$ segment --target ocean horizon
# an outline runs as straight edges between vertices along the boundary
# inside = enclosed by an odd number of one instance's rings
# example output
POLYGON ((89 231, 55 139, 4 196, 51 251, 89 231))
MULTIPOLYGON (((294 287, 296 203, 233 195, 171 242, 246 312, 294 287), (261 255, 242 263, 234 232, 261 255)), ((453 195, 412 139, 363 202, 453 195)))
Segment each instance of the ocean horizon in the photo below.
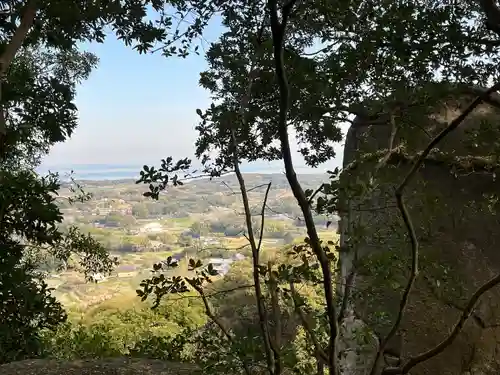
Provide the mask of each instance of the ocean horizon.
MULTIPOLYGON (((43 175, 50 172, 59 174, 61 180, 68 180, 70 175, 76 180, 109 180, 138 179, 140 175, 140 171, 143 170, 143 165, 123 164, 75 164, 73 165, 62 165, 42 166, 37 168, 37 172, 43 175)), ((262 174, 271 174, 284 173, 283 169, 277 168, 270 165, 268 166, 262 165, 247 165, 241 168, 243 173, 262 174)), ((295 171, 299 174, 324 174, 327 169, 314 169, 302 166, 298 166, 295 171)))

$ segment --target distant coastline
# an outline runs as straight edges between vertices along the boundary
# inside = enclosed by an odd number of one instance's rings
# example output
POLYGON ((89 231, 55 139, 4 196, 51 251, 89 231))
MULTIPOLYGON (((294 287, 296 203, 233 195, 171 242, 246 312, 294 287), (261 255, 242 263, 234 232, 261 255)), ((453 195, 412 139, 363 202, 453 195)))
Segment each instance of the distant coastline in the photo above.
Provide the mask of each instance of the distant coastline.
MULTIPOLYGON (((73 172, 72 176, 77 180, 115 180, 138 179, 143 166, 139 165, 102 164, 101 164, 80 164, 76 165, 63 165, 43 166, 37 169, 37 172, 41 174, 47 174, 48 171, 58 173, 62 181, 69 179, 70 172, 73 172)), ((270 165, 248 165, 242 168, 243 173, 270 174, 282 173, 282 170, 270 165)), ((316 170, 306 167, 296 167, 297 174, 323 174, 325 169, 316 170)))
POLYGON ((111 180, 134 179, 138 179, 139 177, 140 170, 142 170, 142 166, 125 165, 93 164, 95 165, 86 165, 60 166, 41 167, 37 169, 37 172, 41 174, 46 174, 49 172, 59 173, 61 180, 67 180, 70 175, 77 180, 111 180))

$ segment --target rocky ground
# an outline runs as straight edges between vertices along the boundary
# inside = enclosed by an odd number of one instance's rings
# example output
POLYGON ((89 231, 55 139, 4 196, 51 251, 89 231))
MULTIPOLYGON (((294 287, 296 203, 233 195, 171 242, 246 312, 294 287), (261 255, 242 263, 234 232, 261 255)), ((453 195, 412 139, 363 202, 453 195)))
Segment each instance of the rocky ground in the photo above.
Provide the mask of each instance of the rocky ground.
POLYGON ((142 359, 114 358, 114 359, 75 361, 35 360, 27 360, 0 365, 0 374, 5 375, 193 375, 198 373, 198 368, 191 364, 167 362, 158 360, 142 359))

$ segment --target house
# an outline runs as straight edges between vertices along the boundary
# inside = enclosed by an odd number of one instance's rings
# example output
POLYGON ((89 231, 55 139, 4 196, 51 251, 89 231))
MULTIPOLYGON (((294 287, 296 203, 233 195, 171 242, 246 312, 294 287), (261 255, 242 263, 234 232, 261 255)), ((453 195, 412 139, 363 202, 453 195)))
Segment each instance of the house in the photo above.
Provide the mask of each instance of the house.
POLYGON ((132 206, 126 202, 122 199, 114 200, 115 199, 108 200, 108 198, 104 198, 96 203, 95 207, 92 211, 92 215, 100 215, 104 216, 108 215, 112 212, 117 212, 123 215, 132 215, 132 206))
POLYGON ((149 247, 154 251, 157 251, 165 247, 164 243, 160 241, 151 240, 149 243, 149 247))
POLYGON ((204 237, 206 238, 202 238, 202 242, 204 246, 212 245, 216 245, 220 243, 220 240, 216 238, 212 237, 204 237))
POLYGON ((158 233, 163 231, 163 227, 160 223, 156 222, 154 222, 146 224, 139 229, 140 233, 158 233))
POLYGON ((106 281, 107 278, 102 274, 100 273, 95 273, 90 276, 90 277, 92 281, 97 283, 101 282, 106 281))
POLYGON ((233 255, 232 258, 235 261, 240 261, 245 259, 246 258, 243 254, 239 253, 237 253, 233 255))
POLYGON ((185 256, 184 252, 180 252, 173 254, 171 258, 173 258, 171 259, 177 262, 181 261, 185 256))
POLYGON ((213 267, 218 273, 218 274, 223 276, 229 272, 230 267, 233 262, 233 259, 216 258, 212 258, 207 260, 207 264, 211 264, 213 267))

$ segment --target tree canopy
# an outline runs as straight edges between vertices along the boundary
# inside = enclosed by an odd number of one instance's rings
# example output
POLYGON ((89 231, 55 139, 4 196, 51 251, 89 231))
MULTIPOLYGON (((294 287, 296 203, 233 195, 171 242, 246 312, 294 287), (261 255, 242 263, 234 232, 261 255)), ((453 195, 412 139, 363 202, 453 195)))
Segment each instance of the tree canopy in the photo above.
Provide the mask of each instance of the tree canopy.
MULTIPOLYGON (((60 225, 63 218, 55 201, 60 185, 57 175, 39 176, 34 169, 53 144, 67 140, 77 125, 77 108, 74 101, 77 85, 86 80, 97 65, 98 57, 80 49, 79 42, 101 42, 112 32, 127 45, 143 53, 162 42, 163 55, 185 55, 189 41, 199 33, 204 24, 190 25, 182 29, 176 28, 168 11, 188 11, 185 4, 168 4, 163 1, 62 1, 14 0, 1 3, 0 16, 0 238, 1 255, 0 278, 2 286, 0 329, 2 340, 0 344, 0 363, 34 355, 39 351, 39 334, 41 329, 53 328, 66 317, 61 306, 51 295, 37 267, 40 254, 55 256, 63 264, 75 256, 88 276, 93 272, 109 272, 115 263, 106 249, 89 235, 82 233, 75 226, 63 231, 60 225), (158 17, 154 23, 147 15, 152 11, 158 17)), ((89 199, 76 186, 77 199, 89 199)))

